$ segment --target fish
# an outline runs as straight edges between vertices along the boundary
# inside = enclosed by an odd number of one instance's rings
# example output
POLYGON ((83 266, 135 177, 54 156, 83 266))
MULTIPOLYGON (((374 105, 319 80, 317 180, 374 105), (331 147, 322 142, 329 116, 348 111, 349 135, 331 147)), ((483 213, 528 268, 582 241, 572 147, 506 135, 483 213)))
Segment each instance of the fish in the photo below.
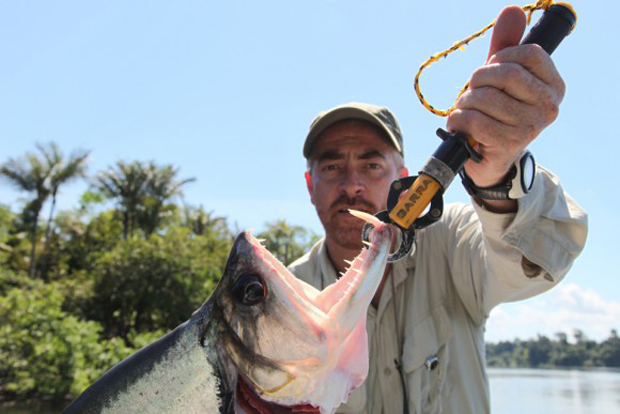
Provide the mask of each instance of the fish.
POLYGON ((350 392, 362 384, 368 374, 368 342, 366 328, 366 312, 385 272, 393 230, 370 214, 351 210, 350 213, 374 225, 369 247, 361 251, 338 281, 320 291, 294 276, 248 231, 241 232, 235 239, 220 281, 210 297, 186 322, 117 364, 91 385, 64 410, 66 414, 83 413, 333 413, 340 404, 346 401, 350 392))

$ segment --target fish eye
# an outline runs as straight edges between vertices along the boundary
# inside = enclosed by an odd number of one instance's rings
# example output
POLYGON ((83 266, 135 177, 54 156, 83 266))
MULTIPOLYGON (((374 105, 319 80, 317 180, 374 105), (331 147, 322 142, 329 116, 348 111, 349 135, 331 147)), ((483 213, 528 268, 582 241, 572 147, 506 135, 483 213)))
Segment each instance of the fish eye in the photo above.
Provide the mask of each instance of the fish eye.
POLYGON ((262 302, 266 297, 266 289, 260 276, 256 274, 242 274, 235 282, 233 288, 233 294, 235 299, 242 304, 249 306, 253 306, 262 302))

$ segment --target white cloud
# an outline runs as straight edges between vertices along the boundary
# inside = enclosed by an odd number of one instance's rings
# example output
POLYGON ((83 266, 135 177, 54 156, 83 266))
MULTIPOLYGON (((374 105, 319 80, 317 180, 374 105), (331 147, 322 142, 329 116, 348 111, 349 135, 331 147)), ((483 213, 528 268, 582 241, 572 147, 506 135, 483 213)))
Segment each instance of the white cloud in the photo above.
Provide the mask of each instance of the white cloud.
POLYGON ((620 330, 620 303, 613 301, 606 301, 597 293, 590 289, 585 289, 574 283, 565 285, 561 284, 543 295, 523 302, 501 305, 493 310, 487 323, 486 338, 487 342, 496 342, 502 340, 527 339, 534 338, 539 334, 553 338, 557 332, 564 332, 571 337, 574 330, 581 329, 587 337, 599 341, 608 338, 612 329, 620 330))

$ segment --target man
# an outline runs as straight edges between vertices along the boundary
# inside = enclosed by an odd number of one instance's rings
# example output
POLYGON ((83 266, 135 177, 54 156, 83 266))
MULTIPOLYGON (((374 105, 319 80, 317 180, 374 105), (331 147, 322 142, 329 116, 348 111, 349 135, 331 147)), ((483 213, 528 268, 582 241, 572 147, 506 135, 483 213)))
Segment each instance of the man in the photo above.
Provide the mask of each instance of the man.
MULTIPOLYGON (((551 172, 539 167, 532 189, 521 199, 491 200, 474 196, 472 205, 448 205, 441 220, 417 233, 415 247, 411 255, 389 266, 368 313, 370 364, 368 379, 337 412, 389 414, 407 412, 481 413, 490 411, 488 382, 485 371, 484 326, 490 311, 497 304, 529 297, 548 290, 561 280, 584 245, 587 231, 586 214, 563 191, 551 172)), ((361 222, 347 213, 349 208, 375 213, 386 208, 388 188, 392 181, 408 175, 403 160, 403 142, 398 124, 387 108, 364 104, 346 104, 320 114, 312 124, 304 146, 304 156, 308 159, 307 187, 327 235, 307 253, 289 267, 293 273, 319 289, 331 284, 361 248, 361 222)), ((536 45, 517 46, 525 27, 523 11, 511 6, 500 14, 492 39, 488 63, 473 74, 469 89, 459 100, 447 123, 448 129, 466 132, 479 142, 478 150, 485 159, 479 164, 468 162, 466 171, 479 195, 485 196, 485 189, 506 183, 508 171, 527 145, 556 117, 565 87, 549 56, 536 45)))

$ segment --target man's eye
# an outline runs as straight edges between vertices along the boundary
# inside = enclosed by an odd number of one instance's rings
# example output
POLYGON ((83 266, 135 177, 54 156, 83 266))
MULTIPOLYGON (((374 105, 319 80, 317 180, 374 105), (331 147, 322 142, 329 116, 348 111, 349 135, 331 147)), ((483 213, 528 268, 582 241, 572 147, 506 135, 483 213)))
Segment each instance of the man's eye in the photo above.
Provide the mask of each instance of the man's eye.
POLYGON ((380 164, 376 163, 371 163, 367 164, 367 166, 368 169, 374 169, 372 170, 379 169, 381 167, 380 164))
POLYGON ((331 165, 325 165, 323 168, 324 171, 334 171, 338 169, 338 165, 334 164, 329 164, 331 165))

